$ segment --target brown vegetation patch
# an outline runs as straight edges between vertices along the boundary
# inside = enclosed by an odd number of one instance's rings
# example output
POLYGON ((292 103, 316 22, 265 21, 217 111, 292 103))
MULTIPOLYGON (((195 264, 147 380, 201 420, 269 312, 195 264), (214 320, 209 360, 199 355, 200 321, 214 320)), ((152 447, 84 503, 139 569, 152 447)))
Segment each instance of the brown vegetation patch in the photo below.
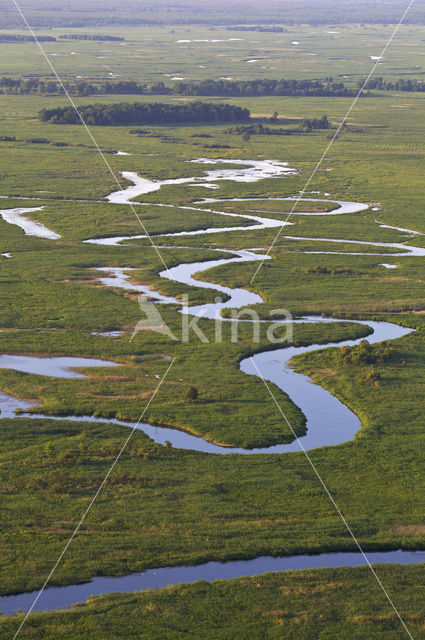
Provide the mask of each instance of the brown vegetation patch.
POLYGON ((311 375, 319 375, 325 377, 331 377, 336 376, 336 371, 330 368, 321 368, 318 367, 311 369, 311 375))
POLYGON ((397 155, 404 154, 423 155, 425 152, 425 150, 420 150, 396 149, 388 150, 390 149, 386 150, 364 150, 363 153, 368 154, 393 154, 397 155))
POLYGON ((112 221, 111 226, 125 226, 134 227, 139 226, 139 223, 136 221, 119 221, 117 222, 113 222, 112 221))
POLYGON ((387 613, 389 614, 373 615, 375 616, 369 615, 358 615, 353 617, 352 620, 353 623, 363 625, 374 625, 379 622, 396 622, 397 618, 395 613, 387 613))
POLYGON ((384 277, 375 278, 376 283, 377 282, 387 282, 391 281, 396 282, 406 282, 406 281, 418 283, 422 283, 424 281, 421 279, 417 279, 406 277, 400 276, 398 277, 396 276, 384 277))
POLYGON ((409 536, 417 536, 425 534, 425 525, 413 524, 411 525, 398 525, 393 527, 392 530, 396 533, 409 536))
POLYGON ((340 582, 332 582, 324 584, 300 585, 287 586, 285 585, 279 588, 279 590, 282 594, 286 596, 299 595, 314 595, 319 593, 323 593, 327 591, 332 591, 344 589, 345 587, 344 583, 340 582))
POLYGON ((243 526, 247 527, 256 526, 260 527, 271 526, 275 525, 292 523, 297 521, 297 519, 291 518, 263 518, 265 519, 247 520, 236 520, 229 523, 233 526, 238 527, 243 526))

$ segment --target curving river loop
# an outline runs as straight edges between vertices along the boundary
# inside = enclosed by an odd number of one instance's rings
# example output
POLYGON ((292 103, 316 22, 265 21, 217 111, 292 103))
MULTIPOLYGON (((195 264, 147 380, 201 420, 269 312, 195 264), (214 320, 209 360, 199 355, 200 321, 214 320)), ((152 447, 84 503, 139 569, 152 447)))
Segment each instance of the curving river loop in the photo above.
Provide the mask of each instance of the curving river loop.
MULTIPOLYGON (((224 447, 176 429, 141 424, 137 427, 157 443, 164 444, 168 441, 176 448, 221 455, 281 454, 299 451, 301 441, 305 450, 326 446, 335 446, 354 438, 361 425, 359 418, 333 395, 290 367, 290 359, 299 354, 329 347, 352 346, 360 343, 360 339, 334 343, 268 350, 241 361, 239 369, 248 375, 258 375, 257 368, 267 380, 279 386, 303 412, 306 418, 306 435, 291 443, 247 450, 239 447, 224 447)), ((267 557, 225 562, 211 562, 196 566, 168 567, 122 577, 96 578, 85 584, 47 588, 34 610, 50 610, 84 601, 88 596, 113 591, 127 592, 137 589, 155 588, 202 579, 210 581, 273 571, 331 566, 353 566, 365 564, 361 553, 341 552, 280 558, 267 557)), ((212 289, 227 296, 227 300, 184 308, 182 312, 213 319, 225 308, 239 308, 263 302, 261 296, 242 288, 232 288, 201 280, 197 276, 204 271, 224 264, 262 260, 267 257, 260 250, 250 249, 235 251, 215 249, 234 256, 204 262, 183 263, 160 273, 161 277, 190 286, 212 289)), ((112 204, 127 204, 132 198, 160 189, 162 185, 177 184, 211 187, 219 180, 234 180, 240 182, 252 182, 262 178, 295 173, 287 164, 274 161, 237 161, 199 159, 193 162, 206 165, 217 162, 232 164, 237 168, 210 170, 201 178, 185 178, 155 182, 126 171, 122 175, 134 183, 127 188, 113 193, 106 199, 112 204)), ((0 356, 0 366, 38 374, 71 378, 83 375, 68 368, 81 366, 110 366, 116 364, 92 359, 60 358, 53 359, 6 355, 0 356)), ((373 255, 425 257, 425 248, 397 243, 369 242, 346 239, 281 236, 287 239, 351 244, 371 248, 387 248, 389 252, 376 254, 357 251, 348 255, 373 255)), ((179 304, 175 298, 162 295, 146 286, 132 283, 128 279, 132 268, 105 268, 99 269, 99 280, 106 286, 129 289, 148 295, 157 302, 179 304)), ((208 209, 218 215, 246 219, 250 225, 161 234, 160 237, 179 237, 254 229, 281 228, 282 220, 240 213, 236 214, 208 209)), ((134 423, 103 418, 69 416, 65 418, 26 412, 31 404, 0 393, 1 418, 16 417, 16 410, 23 411, 26 417, 49 419, 110 423, 134 428, 134 423)), ((32 223, 23 215, 39 209, 8 209, 0 213, 5 221, 22 227, 25 233, 52 240, 60 237, 39 223, 32 223)), ((354 320, 373 330, 367 339, 371 343, 401 338, 412 331, 393 323, 364 320, 354 320)), ((369 562, 417 563, 425 561, 425 552, 388 551, 368 553, 369 562)), ((297 212, 292 215, 337 215, 368 210, 368 204, 304 197, 301 201, 330 203, 336 205, 334 210, 324 213, 297 212)), ((0 597, 0 610, 8 615, 19 608, 27 609, 33 602, 36 593, 0 597)), ((146 235, 91 238, 84 242, 103 245, 117 245, 146 235)), ((196 203, 204 205, 221 202, 256 201, 255 197, 229 200, 206 198, 196 203)), ((348 322, 335 318, 306 317, 294 322, 348 322)), ((389 227, 409 234, 409 238, 419 233, 408 229, 389 227)), ((327 251, 307 251, 304 253, 340 253, 327 251)), ((268 200, 297 200, 293 198, 272 198, 268 200)), ((199 211, 199 207, 182 207, 199 211)), ((140 207, 148 204, 132 202, 140 207)), ((383 267, 397 267, 383 263, 383 267)))

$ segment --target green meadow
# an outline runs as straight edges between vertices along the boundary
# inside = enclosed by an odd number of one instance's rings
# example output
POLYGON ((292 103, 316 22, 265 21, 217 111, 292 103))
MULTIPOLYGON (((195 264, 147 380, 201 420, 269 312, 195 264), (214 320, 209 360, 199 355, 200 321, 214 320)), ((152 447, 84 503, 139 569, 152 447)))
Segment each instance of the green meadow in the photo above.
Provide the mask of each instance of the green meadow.
MULTIPOLYGON (((82 126, 41 123, 36 116, 41 109, 67 105, 65 96, 0 95, 0 209, 43 207, 27 216, 61 235, 57 241, 35 238, 0 218, 0 251, 13 257, 0 256, 0 353, 97 357, 117 362, 119 367, 82 370, 87 378, 68 380, 0 369, 0 391, 31 401, 33 410, 59 419, 1 419, 0 486, 0 594, 39 589, 127 437, 128 428, 65 420, 70 415, 137 420, 169 364, 164 357, 176 359, 168 376, 143 418, 148 423, 173 427, 221 444, 253 448, 291 441, 293 437, 260 379, 240 372, 240 360, 270 347, 265 336, 273 309, 287 309, 296 317, 309 313, 342 319, 336 324, 295 324, 294 345, 318 344, 318 351, 298 357, 292 365, 336 396, 360 417, 362 426, 353 441, 312 451, 311 458, 364 549, 423 549, 425 542, 424 419, 425 307, 423 258, 392 254, 403 250, 331 241, 337 239, 425 246, 424 236, 383 227, 379 223, 425 232, 423 170, 425 150, 425 93, 376 92, 359 100, 304 195, 320 202, 292 202, 271 199, 298 196, 352 102, 350 98, 261 97, 204 99, 249 108, 253 121, 290 130, 291 136, 242 136, 227 132, 230 125, 143 126, 144 134, 132 134, 133 126, 90 128, 111 170, 82 126), (142 315, 135 292, 101 285, 97 268, 128 268, 130 280, 194 305, 215 301, 216 291, 172 282, 158 275, 167 267, 231 256, 232 249, 269 249, 277 229, 226 231, 227 226, 249 226, 248 219, 222 216, 215 211, 271 217, 287 221, 266 262, 251 282, 259 263, 228 264, 199 273, 197 278, 225 286, 246 288, 261 295, 265 303, 253 307, 266 322, 258 345, 253 343, 251 326, 241 323, 238 343, 231 343, 229 324, 223 323, 223 343, 214 343, 214 322, 203 318, 198 324, 210 342, 178 342, 148 330, 129 338, 142 315), (192 162, 201 158, 233 160, 278 159, 298 173, 252 182, 217 181, 218 188, 169 184, 136 199, 134 207, 107 203, 106 195, 130 184, 119 172, 131 171, 153 181, 204 176, 206 170, 233 166, 192 162), (415 330, 393 343, 390 358, 369 364, 344 360, 339 349, 319 349, 328 343, 368 336, 367 327, 343 320, 387 320, 415 330), (298 212, 333 211, 328 199, 370 203, 369 209, 352 215, 304 216, 298 212), (145 237, 118 246, 87 244, 84 239, 145 234, 154 236, 160 255, 145 237), (333 129, 298 132, 300 120, 326 115, 333 129), (160 234, 210 229, 224 229, 220 233, 165 237, 160 234), (247 198, 247 202, 201 203, 206 198, 247 198), (94 335, 106 331, 123 331, 117 338, 94 335), (187 392, 194 386, 199 398, 190 400, 187 392), (381 263, 397 264, 395 271, 384 268, 381 263), (268 122, 276 110, 278 123, 268 122)), ((150 568, 230 559, 356 549, 354 543, 301 452, 281 455, 213 455, 162 447, 137 431, 50 583, 60 585, 79 583, 97 575, 121 575, 150 568)), ((99 598, 71 611, 31 615, 21 636, 52 639, 62 632, 71 638, 232 638, 403 638, 402 628, 366 567, 281 574, 99 598)), ((65 41, 46 43, 45 48, 63 78, 157 80, 218 78, 306 78, 347 75, 350 87, 367 74, 389 35, 388 25, 353 25, 332 27, 288 26, 285 33, 242 32, 204 26, 102 27, 102 33, 125 36, 125 42, 65 41), (226 42, 176 42, 237 38, 226 42)), ((385 566, 378 572, 416 638, 423 638, 423 566, 385 566)), ((421 77, 424 25, 404 25, 377 72, 387 78, 421 77)), ((0 75, 49 77, 49 69, 32 43, 1 44, 0 75)), ((178 103, 180 96, 103 95, 75 99, 78 105, 140 101, 178 103)), ((272 384, 272 390, 298 436, 305 433, 305 417, 285 393, 272 384)), ((159 307, 174 334, 180 335, 182 316, 176 303, 159 307)), ((15 632, 19 618, 0 618, 0 637, 8 638, 15 632)))
MULTIPOLYGON (((138 27, 120 26, 84 29, 84 33, 99 33, 124 37, 124 42, 76 40, 61 40, 43 43, 43 47, 60 76, 66 79, 127 79, 172 82, 171 78, 200 79, 230 77, 245 79, 260 78, 305 78, 344 77, 344 81, 352 82, 369 74, 372 56, 379 56, 394 27, 390 25, 325 25, 316 27, 301 24, 285 26, 286 31, 282 33, 244 32, 217 26, 187 25, 138 27)), ((425 29, 424 25, 402 25, 398 37, 386 54, 386 61, 378 67, 377 74, 393 78, 408 74, 418 78, 424 71, 422 45, 425 29)), ((51 76, 51 71, 42 59, 40 52, 32 42, 1 44, 2 57, 1 74, 14 77, 51 76)), ((45 30, 38 28, 36 34, 58 37, 64 33, 63 28, 45 30)), ((82 29, 67 28, 66 33, 81 33, 82 29)), ((22 29, 12 29, 3 33, 27 33, 22 29)))

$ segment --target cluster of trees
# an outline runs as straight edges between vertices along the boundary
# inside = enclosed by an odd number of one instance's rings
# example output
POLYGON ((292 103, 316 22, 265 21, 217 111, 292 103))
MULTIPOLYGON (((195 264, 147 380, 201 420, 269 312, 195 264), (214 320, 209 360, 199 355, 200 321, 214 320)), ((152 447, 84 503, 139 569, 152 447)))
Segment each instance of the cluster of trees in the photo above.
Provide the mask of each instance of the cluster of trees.
MULTIPOLYGON (((11 42, 11 43, 18 42, 34 42, 34 38, 30 35, 12 34, 6 34, 2 33, 4 34, 0 34, 0 42, 4 43, 11 42)), ((39 35, 37 38, 39 42, 56 42, 56 37, 39 35)))
MULTIPOLYGON (((332 78, 327 78, 322 81, 316 80, 279 80, 267 79, 247 81, 211 80, 178 82, 170 86, 161 81, 150 85, 138 83, 134 81, 104 82, 94 84, 83 81, 64 84, 71 95, 82 96, 111 94, 138 95, 175 95, 198 96, 243 97, 268 96, 354 96, 356 92, 348 88, 341 82, 334 82, 332 78)), ((0 93, 53 95, 63 93, 60 83, 32 78, 28 80, 3 77, 0 81, 0 93)))
MULTIPOLYGON (((245 126, 241 125, 224 130, 224 133, 229 134, 234 134, 242 136, 247 140, 253 135, 284 136, 300 133, 300 131, 307 132, 311 131, 314 129, 329 129, 331 125, 326 115, 321 118, 303 119, 299 128, 273 128, 265 126, 261 123, 257 123, 245 126)), ((277 122, 277 113, 269 120, 272 122, 277 122)))
POLYGON ((351 348, 347 346, 340 348, 337 353, 341 362, 345 364, 362 365, 381 364, 392 358, 394 353, 393 347, 387 343, 379 343, 372 345, 366 340, 362 340, 358 346, 351 348))
POLYGON ((180 81, 171 88, 161 82, 151 87, 152 92, 186 95, 240 97, 283 96, 355 96, 355 91, 346 87, 342 82, 335 82, 331 77, 322 81, 318 80, 270 79, 258 79, 245 81, 221 80, 215 80, 209 79, 201 81, 180 81))
POLYGON ((304 131, 310 131, 314 129, 329 129, 331 125, 326 115, 319 119, 318 118, 310 119, 304 119, 301 124, 301 129, 304 131))
POLYGON ((62 35, 58 37, 62 39, 73 40, 81 40, 102 41, 124 41, 124 37, 114 36, 110 35, 94 34, 70 34, 66 35, 62 35))
MULTIPOLYGON (((425 81, 418 79, 408 79, 400 78, 393 81, 385 79, 381 77, 374 78, 371 78, 367 83, 365 88, 369 90, 405 91, 410 92, 425 92, 425 81)), ((364 85, 364 80, 358 80, 358 87, 360 88, 364 85)))
POLYGON ((360 384, 379 386, 381 378, 380 372, 373 366, 385 363, 394 357, 394 349, 389 343, 379 343, 372 345, 366 340, 362 340, 358 346, 350 348, 349 346, 342 347, 337 351, 339 361, 344 364, 362 366, 356 377, 356 382, 360 384))
POLYGON ((17 79, 17 80, 7 77, 2 77, 0 80, 0 93, 23 95, 30 94, 58 94, 60 89, 60 84, 52 81, 47 82, 36 79, 17 79))
POLYGON ((199 395, 199 393, 197 387, 191 386, 188 390, 186 395, 188 400, 193 401, 197 400, 199 395))
MULTIPOLYGON (((84 121, 90 125, 115 125, 156 124, 204 123, 227 122, 241 122, 248 121, 250 117, 250 110, 227 104, 217 104, 198 102, 174 105, 159 103, 146 103, 94 104, 80 107, 79 110, 84 121)), ((53 109, 43 109, 37 115, 42 122, 48 122, 58 124, 82 124, 73 107, 58 107, 53 109)))
MULTIPOLYGON (((125 94, 139 95, 145 93, 150 93, 147 89, 146 85, 140 85, 135 82, 131 81, 120 82, 114 83, 107 81, 97 85, 92 84, 85 81, 74 83, 64 83, 67 90, 71 95, 82 97, 83 96, 113 94, 125 94)), ((0 93, 23 95, 29 94, 46 95, 61 95, 63 91, 62 87, 58 82, 42 80, 36 78, 24 79, 14 79, 7 77, 2 77, 0 80, 0 93)))
POLYGON ((251 125, 231 127, 223 132, 227 134, 232 134, 244 136, 246 138, 252 135, 273 135, 277 136, 282 135, 290 135, 294 130, 287 129, 283 128, 272 128, 265 126, 260 123, 256 123, 251 125))
MULTIPOLYGON (((70 34, 68 35, 63 35, 59 36, 60 39, 73 40, 109 41, 124 41, 124 37, 96 34, 70 34)), ((33 42, 34 38, 30 35, 14 34, 0 34, 0 42, 33 42)), ((37 38, 39 42, 57 42, 57 38, 52 36, 42 35, 38 35, 37 38)))

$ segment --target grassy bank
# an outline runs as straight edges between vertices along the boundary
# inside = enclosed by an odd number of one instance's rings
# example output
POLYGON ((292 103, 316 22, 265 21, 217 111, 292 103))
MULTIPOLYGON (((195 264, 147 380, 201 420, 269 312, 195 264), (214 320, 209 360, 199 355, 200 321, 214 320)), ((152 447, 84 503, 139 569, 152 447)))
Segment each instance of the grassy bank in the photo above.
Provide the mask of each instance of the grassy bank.
MULTIPOLYGON (((59 630, 73 640, 84 635, 88 640, 126 638, 137 628, 137 638, 144 640, 177 640, 186 637, 226 640, 243 640, 248 637, 254 640, 309 640, 313 637, 322 640, 339 640, 342 636, 362 640, 366 637, 375 640, 403 640, 407 634, 368 568, 343 569, 292 571, 283 574, 273 573, 260 576, 208 583, 202 581, 189 585, 125 595, 118 594, 91 599, 87 604, 70 611, 47 614, 33 614, 22 633, 32 638, 47 640, 56 638, 59 630)), ((385 584, 410 632, 419 640, 425 637, 423 626, 423 565, 410 567, 382 565, 377 567, 378 576, 385 584)), ((0 622, 1 637, 6 638, 14 633, 20 622, 20 615, 0 622)))

